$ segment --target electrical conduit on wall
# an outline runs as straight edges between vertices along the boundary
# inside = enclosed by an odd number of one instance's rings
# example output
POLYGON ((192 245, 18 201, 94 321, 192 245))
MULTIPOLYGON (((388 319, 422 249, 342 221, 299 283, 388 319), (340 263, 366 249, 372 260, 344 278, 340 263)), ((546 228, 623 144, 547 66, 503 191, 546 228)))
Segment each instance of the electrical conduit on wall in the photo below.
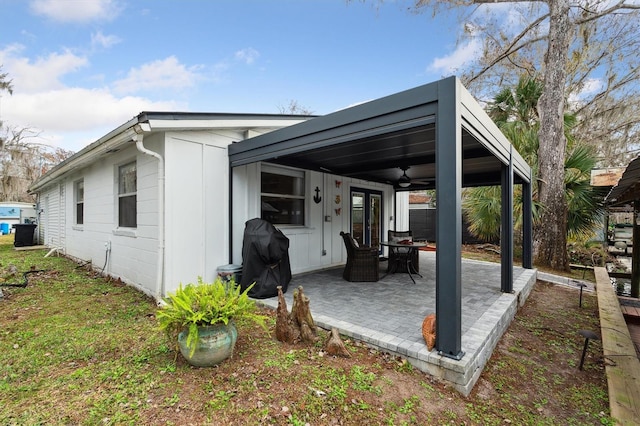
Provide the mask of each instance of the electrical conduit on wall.
POLYGON ((158 160, 158 243, 157 266, 157 272, 155 294, 156 300, 160 301, 164 294, 164 260, 165 245, 164 206, 164 186, 165 182, 164 165, 164 159, 160 154, 144 147, 143 142, 144 137, 143 134, 150 131, 150 126, 146 123, 140 123, 133 127, 136 133, 134 137, 138 151, 146 155, 150 155, 158 160))

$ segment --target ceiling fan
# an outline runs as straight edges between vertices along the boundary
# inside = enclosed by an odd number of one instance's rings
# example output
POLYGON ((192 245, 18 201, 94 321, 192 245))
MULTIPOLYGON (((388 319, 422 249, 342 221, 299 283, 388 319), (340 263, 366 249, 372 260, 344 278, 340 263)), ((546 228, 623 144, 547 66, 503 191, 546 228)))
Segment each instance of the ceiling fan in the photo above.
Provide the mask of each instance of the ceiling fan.
POLYGON ((411 184, 411 179, 407 176, 406 171, 410 168, 407 166, 403 166, 405 167, 400 167, 401 170, 403 170, 403 174, 398 180, 398 185, 401 187, 405 188, 410 186, 411 184))
POLYGON ((426 185, 434 181, 435 178, 424 179, 420 180, 413 180, 408 176, 406 172, 410 167, 408 166, 399 167, 403 172, 403 173, 398 180, 398 184, 401 188, 405 188, 409 187, 413 183, 417 183, 426 185))

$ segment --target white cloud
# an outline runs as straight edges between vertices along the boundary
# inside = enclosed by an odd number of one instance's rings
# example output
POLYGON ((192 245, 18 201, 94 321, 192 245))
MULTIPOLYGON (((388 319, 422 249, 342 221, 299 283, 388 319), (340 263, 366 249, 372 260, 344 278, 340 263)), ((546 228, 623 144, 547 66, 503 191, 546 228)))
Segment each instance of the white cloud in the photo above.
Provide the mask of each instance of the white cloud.
POLYGON ((100 138, 107 132, 126 122, 143 110, 169 110, 184 109, 184 105, 169 101, 156 102, 140 97, 116 97, 106 89, 63 88, 63 89, 30 94, 16 94, 2 98, 3 120, 12 126, 28 128, 43 132, 39 137, 42 141, 71 150, 77 151, 87 144, 100 138), (71 134, 85 133, 80 141, 69 138, 71 134))
POLYGON ((52 53, 46 57, 38 58, 34 61, 24 56, 19 56, 23 49, 22 45, 11 45, 4 50, 0 51, 0 60, 3 64, 4 71, 8 73, 13 80, 13 85, 16 92, 29 93, 44 90, 54 89, 64 87, 59 78, 67 74, 74 72, 83 67, 88 66, 89 62, 86 57, 78 56, 67 50, 60 53, 52 53))
POLYGON ((252 48, 246 48, 235 52, 235 59, 241 61, 249 65, 253 64, 260 55, 258 51, 252 48))
POLYGON ((454 74, 465 65, 470 62, 474 61, 482 55, 482 44, 480 40, 476 38, 472 38, 468 43, 458 46, 455 51, 448 55, 434 59, 428 67, 428 72, 439 73, 442 75, 450 75, 454 74))
POLYGON ((112 20, 119 14, 122 8, 117 1, 111 0, 33 0, 30 5, 31 9, 35 14, 42 15, 55 21, 81 23, 99 20, 112 20))
POLYGON ((120 43, 122 40, 118 37, 114 35, 105 35, 100 31, 91 35, 91 42, 93 47, 109 48, 116 44, 120 43))
POLYGON ((596 78, 591 78, 584 81, 582 86, 579 92, 575 93, 571 93, 568 100, 570 104, 576 105, 580 105, 583 101, 585 99, 591 96, 600 91, 604 88, 604 80, 596 78))
MULTIPOLYGON (((119 96, 101 81, 99 88, 70 87, 64 84, 62 77, 90 65, 89 60, 68 51, 56 52, 42 58, 31 59, 24 55, 24 46, 15 43, 0 50, 0 61, 3 65, 3 72, 7 72, 12 80, 14 95, 3 96, 1 100, 2 119, 6 125, 19 128, 28 128, 40 133, 35 141, 49 144, 76 151, 145 110, 188 110, 187 106, 173 101, 155 101, 139 96, 119 96)), ((120 86, 133 85, 137 88, 182 87, 193 82, 196 77, 174 58, 169 58, 133 70, 126 79, 120 82, 120 86)))
POLYGON ((527 4, 524 7, 513 2, 495 2, 493 3, 483 3, 479 5, 473 15, 481 24, 487 24, 493 21, 501 22, 503 27, 510 25, 520 25, 522 20, 522 15, 525 10, 531 9, 531 6, 527 4))
POLYGON ((21 44, 17 43, 7 45, 3 50, 0 50, 0 63, 6 64, 5 63, 11 60, 11 58, 20 54, 24 51, 25 47, 21 44))
POLYGON ((581 95, 590 95, 603 89, 605 83, 601 79, 597 78, 590 78, 585 81, 581 91, 581 95))
POLYGON ((133 93, 146 90, 163 88, 164 89, 170 88, 177 89, 193 86, 200 76, 195 72, 197 67, 188 68, 179 62, 175 55, 168 58, 151 62, 130 70, 126 78, 119 80, 114 83, 115 90, 120 93, 133 93))

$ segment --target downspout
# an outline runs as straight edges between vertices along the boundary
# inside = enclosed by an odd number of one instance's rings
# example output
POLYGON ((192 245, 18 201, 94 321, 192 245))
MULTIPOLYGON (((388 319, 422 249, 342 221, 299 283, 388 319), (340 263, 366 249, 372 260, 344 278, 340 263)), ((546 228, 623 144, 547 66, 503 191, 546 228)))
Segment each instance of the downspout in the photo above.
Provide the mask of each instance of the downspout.
POLYGON ((146 155, 150 155, 158 160, 158 239, 157 266, 157 274, 155 292, 155 296, 158 301, 161 300, 164 294, 164 271, 165 249, 164 197, 165 177, 164 159, 160 154, 144 147, 143 143, 144 133, 151 130, 148 123, 140 123, 134 126, 136 134, 134 137, 138 151, 146 155))
POLYGON ((229 200, 228 205, 229 229, 228 248, 229 252, 228 259, 229 264, 233 264, 233 201, 233 167, 231 166, 231 162, 229 162, 228 187, 229 200))

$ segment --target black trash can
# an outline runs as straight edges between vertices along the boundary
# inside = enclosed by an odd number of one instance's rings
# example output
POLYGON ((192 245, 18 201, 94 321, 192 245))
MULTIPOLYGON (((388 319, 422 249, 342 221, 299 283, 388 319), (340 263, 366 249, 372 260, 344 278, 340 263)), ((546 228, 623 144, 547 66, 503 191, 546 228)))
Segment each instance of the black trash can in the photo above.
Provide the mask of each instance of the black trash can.
POLYGON ((34 232, 37 225, 35 224, 13 224, 12 226, 15 230, 14 247, 34 246, 34 232))

